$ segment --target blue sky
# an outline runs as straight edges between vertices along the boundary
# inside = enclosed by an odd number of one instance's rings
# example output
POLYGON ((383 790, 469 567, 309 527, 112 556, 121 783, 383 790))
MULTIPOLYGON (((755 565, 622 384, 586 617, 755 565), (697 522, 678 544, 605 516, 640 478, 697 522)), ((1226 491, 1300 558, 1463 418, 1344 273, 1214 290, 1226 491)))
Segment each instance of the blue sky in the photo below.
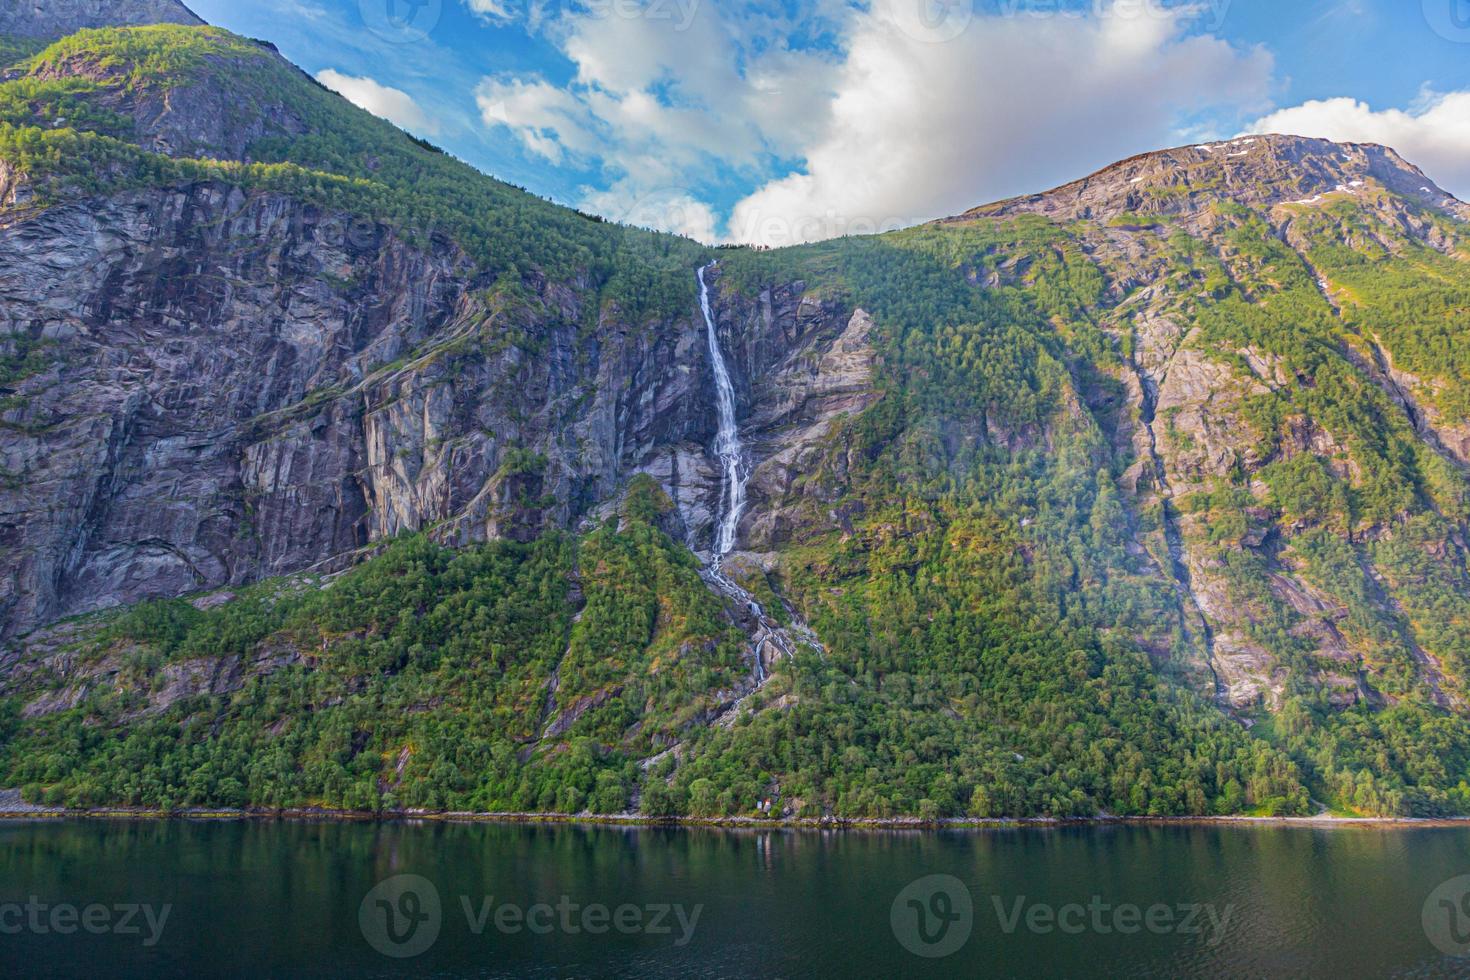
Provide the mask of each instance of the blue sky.
POLYGON ((723 0, 229 0, 189 0, 194 10, 212 23, 275 42, 286 56, 341 93, 490 173, 558 201, 623 220, 715 239, 785 243, 905 225, 1015 194, 1045 189, 1137 152, 1250 131, 1279 131, 1392 144, 1449 190, 1470 196, 1470 0, 723 0))

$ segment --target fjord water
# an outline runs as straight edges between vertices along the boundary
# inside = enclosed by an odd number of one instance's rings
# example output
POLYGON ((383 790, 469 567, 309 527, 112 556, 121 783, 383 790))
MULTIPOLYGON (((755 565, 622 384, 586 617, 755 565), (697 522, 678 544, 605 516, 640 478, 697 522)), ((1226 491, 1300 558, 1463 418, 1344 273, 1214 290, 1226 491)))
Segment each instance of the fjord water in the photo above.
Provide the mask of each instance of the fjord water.
POLYGON ((0 965, 11 976, 877 976, 1156 977, 1221 976, 1463 976, 1470 964, 1444 955, 1427 938, 1421 915, 1438 885, 1470 870, 1470 830, 1235 827, 1109 827, 928 833, 680 830, 472 824, 40 821, 0 825, 0 965), (923 959, 907 949, 891 914, 896 899, 913 881, 935 874, 959 878, 973 901, 973 930, 962 948, 944 959, 923 959), (369 890, 402 874, 430 881, 441 910, 433 942, 412 959, 384 956, 366 939, 361 912, 374 913, 369 890), (1015 910, 1093 904, 1117 907, 1208 907, 1227 922, 1216 936, 1206 916, 1199 934, 1142 930, 1127 935, 1086 925, 1081 933, 1002 926, 1015 910), (172 907, 154 946, 142 916, 138 935, 57 934, 48 910, 65 905, 172 907), (643 931, 587 934, 580 913, 590 906, 637 908, 643 931), (536 921, 550 930, 497 929, 492 911, 511 905, 527 913, 540 903, 552 908, 536 921), (30 924, 15 909, 28 903, 48 907, 30 924), (570 906, 575 932, 562 927, 558 904, 570 906), (665 912, 659 931, 649 931, 657 906, 684 913, 665 912))

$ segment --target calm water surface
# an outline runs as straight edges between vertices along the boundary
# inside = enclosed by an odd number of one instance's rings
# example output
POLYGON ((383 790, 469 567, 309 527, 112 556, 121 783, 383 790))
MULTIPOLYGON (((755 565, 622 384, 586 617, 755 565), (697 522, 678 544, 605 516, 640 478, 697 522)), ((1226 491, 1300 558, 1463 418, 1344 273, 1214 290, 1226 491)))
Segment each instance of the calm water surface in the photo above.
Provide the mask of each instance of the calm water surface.
POLYGON ((1105 828, 935 833, 758 832, 481 825, 41 821, 0 824, 0 976, 664 976, 1297 977, 1470 976, 1470 963, 1436 947, 1470 935, 1470 885, 1439 887, 1470 870, 1470 829, 1105 828))

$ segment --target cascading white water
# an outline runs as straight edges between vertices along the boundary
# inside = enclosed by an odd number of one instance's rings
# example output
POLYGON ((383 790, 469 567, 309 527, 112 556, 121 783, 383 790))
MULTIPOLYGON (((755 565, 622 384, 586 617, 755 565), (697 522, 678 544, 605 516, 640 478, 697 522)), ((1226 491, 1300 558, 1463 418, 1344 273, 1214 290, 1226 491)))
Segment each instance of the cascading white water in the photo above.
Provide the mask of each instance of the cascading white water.
POLYGON ((718 570, 723 560, 734 548, 740 520, 746 505, 746 483, 748 478, 737 424, 734 388, 721 347, 710 303, 710 292, 705 273, 716 263, 699 269, 700 302, 707 329, 709 350, 715 379, 718 426, 716 450, 724 471, 724 487, 722 493, 722 513, 718 519, 714 547, 713 568, 718 570))
MULTIPOLYGON (((789 629, 773 620, 751 594, 722 572, 723 561, 734 549, 740 521, 746 508, 746 487, 749 475, 737 424, 734 387, 719 341, 706 274, 716 263, 698 270, 701 309, 706 323, 709 352, 716 384, 717 432, 716 449, 724 474, 720 511, 718 515, 712 558, 705 571, 706 581, 744 608, 759 626, 753 633, 753 668, 758 690, 767 681, 765 661, 768 650, 772 656, 795 657, 798 642, 820 653, 823 648, 809 628, 798 619, 789 629)), ((737 711, 744 696, 731 709, 737 711)))

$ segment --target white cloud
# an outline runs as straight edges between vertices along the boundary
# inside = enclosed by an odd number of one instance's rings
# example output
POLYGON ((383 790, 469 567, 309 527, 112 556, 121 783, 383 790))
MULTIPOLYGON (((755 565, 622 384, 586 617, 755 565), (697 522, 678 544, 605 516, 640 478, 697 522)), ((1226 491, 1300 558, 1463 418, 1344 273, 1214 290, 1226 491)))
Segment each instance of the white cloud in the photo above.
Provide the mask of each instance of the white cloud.
MULTIPOLYGON (((619 0, 604 0, 609 14, 570 16, 560 22, 560 45, 577 67, 576 84, 581 97, 634 156, 654 149, 691 165, 706 156, 738 168, 751 168, 801 147, 801 131, 824 121, 840 56, 828 48, 794 46, 797 25, 769 15, 759 1, 716 5, 695 0, 674 0, 644 5, 645 16, 618 16, 619 0)), ((829 22, 814 8, 804 29, 829 22)))
POLYGON ((1444 187, 1460 197, 1470 197, 1470 90, 1445 94, 1428 93, 1410 110, 1393 109, 1374 111, 1368 104, 1349 98, 1312 101, 1267 115, 1249 127, 1251 133, 1278 133, 1351 142, 1377 143, 1390 146, 1444 187))
MULTIPOLYGON (((719 5, 690 0, 637 4, 627 0, 606 0, 574 7, 563 5, 545 32, 577 69, 571 84, 558 88, 538 76, 485 78, 477 89, 477 101, 486 125, 509 128, 530 153, 553 164, 603 170, 608 186, 586 191, 580 206, 618 220, 681 231, 709 242, 718 239, 716 215, 700 198, 699 187, 737 172, 757 178, 769 172, 774 161, 800 150, 802 130, 824 117, 831 99, 827 88, 837 57, 829 50, 800 50, 792 46, 793 24, 771 16, 759 0, 719 5), (639 220, 651 210, 662 220, 639 220)), ((552 15, 537 4, 532 11, 552 15)))
POLYGON ((465 7, 477 15, 493 22, 504 22, 512 19, 517 15, 508 0, 464 0, 465 7))
POLYGON ((440 126, 404 91, 383 85, 371 78, 351 76, 332 69, 324 69, 316 75, 317 80, 330 89, 339 93, 356 105, 409 131, 419 134, 432 136, 439 134, 440 126))
POLYGON ((649 190, 636 181, 624 180, 606 191, 589 191, 584 195, 581 207, 620 223, 682 235, 701 242, 712 243, 717 240, 717 217, 709 205, 680 190, 670 188, 649 190))
POLYGON ((568 154, 590 156, 602 147, 594 131, 597 122, 583 104, 571 94, 540 79, 488 78, 482 81, 476 92, 476 101, 486 125, 507 127, 519 137, 529 151, 555 165, 563 163, 568 154))
POLYGON ((916 0, 812 0, 797 22, 762 0, 720 3, 674 0, 636 7, 641 16, 619 14, 635 7, 609 1, 559 9, 544 31, 576 68, 572 82, 558 87, 537 76, 486 78, 476 93, 485 123, 512 131, 532 155, 605 175, 599 190, 585 192, 583 206, 593 210, 649 199, 678 202, 676 226, 705 227, 703 199, 715 188, 766 181, 736 206, 722 238, 776 244, 873 231, 953 213, 1003 196, 1043 189, 1138 151, 1185 141, 1204 114, 1219 111, 1231 119, 1265 110, 1274 65, 1264 49, 1242 50, 1206 33, 1209 5, 1173 6, 1139 0, 1102 1, 1090 15, 976 15, 966 0, 944 7, 959 18, 916 13, 916 0))
POLYGON ((1143 5, 1136 16, 1124 16, 1121 5, 1092 17, 981 17, 939 44, 909 24, 910 0, 874 0, 868 13, 854 22, 827 125, 815 129, 803 153, 804 170, 769 182, 737 205, 729 227, 732 239, 778 245, 883 229, 950 214, 1006 196, 1045 189, 1131 153, 1175 142, 1189 116, 1213 108, 1261 105, 1267 93, 1274 62, 1264 51, 1241 51, 1214 37, 1186 34, 1192 10, 1143 5))

